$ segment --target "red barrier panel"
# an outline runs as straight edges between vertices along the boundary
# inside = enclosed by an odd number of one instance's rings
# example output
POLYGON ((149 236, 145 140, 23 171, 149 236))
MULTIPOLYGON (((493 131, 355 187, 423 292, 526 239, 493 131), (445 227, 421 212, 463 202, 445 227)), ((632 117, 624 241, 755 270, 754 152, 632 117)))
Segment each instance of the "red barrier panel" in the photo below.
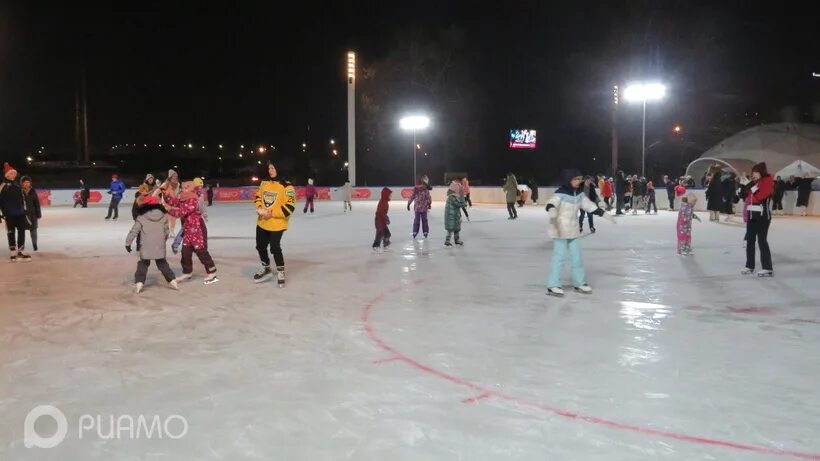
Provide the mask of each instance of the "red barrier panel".
POLYGON ((362 188, 356 188, 358 189, 353 189, 351 192, 351 198, 354 199, 368 199, 370 198, 372 194, 370 189, 362 188))
POLYGON ((404 199, 408 199, 408 200, 412 197, 414 188, 403 188, 401 191, 401 197, 404 199))
MULTIPOLYGON (((331 189, 328 187, 315 187, 316 196, 315 197, 316 200, 330 200, 331 196, 331 189)), ((296 189, 297 197, 297 201, 305 198, 305 187, 297 187, 296 189)))
POLYGON ((39 202, 41 206, 50 206, 51 204, 51 190, 36 190, 39 202))

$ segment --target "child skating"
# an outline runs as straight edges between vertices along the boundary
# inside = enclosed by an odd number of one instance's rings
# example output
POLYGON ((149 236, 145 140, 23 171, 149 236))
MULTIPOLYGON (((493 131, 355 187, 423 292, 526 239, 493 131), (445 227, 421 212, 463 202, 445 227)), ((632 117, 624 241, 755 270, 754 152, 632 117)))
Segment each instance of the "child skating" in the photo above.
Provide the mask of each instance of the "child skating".
POLYGON ((463 200, 459 196, 459 190, 460 186, 453 183, 447 191, 447 196, 444 215, 445 229, 447 232, 445 243, 445 247, 452 247, 451 239, 453 236, 455 245, 462 246, 464 242, 460 239, 461 223, 461 212, 465 205, 463 200))
POLYGON ((314 213, 314 201, 316 194, 316 189, 314 185, 314 180, 309 178, 308 180, 308 184, 305 188, 305 198, 306 202, 302 213, 307 213, 309 207, 311 213, 314 213))
POLYGON ((137 211, 137 218, 125 241, 125 248, 128 253, 132 252, 131 244, 139 237, 141 241, 140 257, 135 275, 135 292, 140 293, 143 289, 146 279, 147 272, 152 259, 172 289, 179 289, 175 276, 166 259, 166 243, 169 233, 166 210, 159 202, 157 197, 149 195, 143 197, 137 211))
POLYGON ((205 268, 207 274, 204 280, 205 285, 218 281, 216 274, 217 270, 214 262, 208 250, 207 241, 207 229, 199 207, 201 189, 195 187, 193 182, 184 182, 179 197, 166 196, 165 200, 172 208, 168 209, 168 214, 181 220, 184 233, 183 240, 181 261, 183 273, 176 281, 183 281, 191 278, 193 271, 192 257, 194 252, 205 268))
POLYGON ((352 203, 351 205, 352 197, 352 190, 351 185, 349 179, 337 190, 340 192, 343 203, 344 209, 345 214, 348 210, 352 212, 352 203))
POLYGON ((581 250, 579 238, 581 234, 577 225, 577 217, 581 209, 589 213, 603 217, 614 223, 613 217, 588 199, 579 187, 583 178, 576 174, 567 179, 567 183, 559 188, 547 203, 546 210, 550 216, 549 234, 553 240, 553 255, 551 271, 548 282, 548 295, 560 297, 564 295, 561 282, 564 263, 568 252, 572 268, 572 282, 576 291, 586 294, 592 293, 592 289, 587 283, 581 254, 581 250))
POLYGON ((378 203, 375 215, 375 224, 376 232, 375 239, 372 246, 374 252, 379 252, 381 248, 387 249, 390 245, 390 240, 391 234, 389 228, 390 220, 388 216, 389 204, 392 192, 389 188, 384 187, 381 192, 381 197, 378 203))
POLYGON ((677 254, 680 256, 688 256, 693 254, 691 243, 692 221, 694 219, 700 222, 700 218, 694 213, 694 208, 697 201, 696 197, 691 193, 686 196, 682 197, 677 223, 677 254))
POLYGON ((281 246, 281 240, 284 233, 288 228, 288 224, 296 205, 296 191, 290 182, 279 177, 277 170, 273 164, 268 163, 268 173, 271 179, 261 183, 255 197, 255 204, 257 216, 256 241, 256 246, 262 266, 261 270, 254 275, 254 282, 259 283, 268 280, 272 277, 268 248, 273 255, 277 271, 277 281, 279 288, 284 287, 285 281, 285 262, 281 246))
POLYGON ((414 204, 414 208, 415 214, 414 218, 412 235, 414 239, 417 237, 421 223, 421 228, 424 238, 427 238, 429 232, 428 215, 428 210, 430 209, 432 201, 430 192, 429 180, 427 176, 422 176, 414 187, 412 195, 407 204, 407 210, 409 211, 412 204, 414 204))

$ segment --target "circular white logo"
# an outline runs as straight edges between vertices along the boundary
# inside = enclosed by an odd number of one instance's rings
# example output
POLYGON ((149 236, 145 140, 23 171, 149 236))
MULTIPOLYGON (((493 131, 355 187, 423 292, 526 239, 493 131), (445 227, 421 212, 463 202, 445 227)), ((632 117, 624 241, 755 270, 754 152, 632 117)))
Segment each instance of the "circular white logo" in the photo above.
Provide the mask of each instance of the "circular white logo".
POLYGON ((26 417, 24 425, 24 447, 29 448, 35 447, 42 448, 54 448, 63 442, 67 434, 68 428, 67 420, 62 411, 55 407, 50 405, 40 405, 31 410, 26 417), (56 422, 57 428, 56 433, 49 437, 42 437, 36 432, 35 425, 38 419, 43 416, 49 416, 56 422))

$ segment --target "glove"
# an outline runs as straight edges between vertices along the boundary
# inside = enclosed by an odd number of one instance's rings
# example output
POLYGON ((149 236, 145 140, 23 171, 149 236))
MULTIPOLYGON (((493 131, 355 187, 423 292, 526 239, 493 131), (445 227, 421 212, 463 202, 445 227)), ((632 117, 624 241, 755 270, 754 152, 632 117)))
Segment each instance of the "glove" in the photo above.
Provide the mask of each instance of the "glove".
POLYGON ((125 248, 126 250, 129 254, 133 252, 132 251, 131 245, 126 245, 125 248))

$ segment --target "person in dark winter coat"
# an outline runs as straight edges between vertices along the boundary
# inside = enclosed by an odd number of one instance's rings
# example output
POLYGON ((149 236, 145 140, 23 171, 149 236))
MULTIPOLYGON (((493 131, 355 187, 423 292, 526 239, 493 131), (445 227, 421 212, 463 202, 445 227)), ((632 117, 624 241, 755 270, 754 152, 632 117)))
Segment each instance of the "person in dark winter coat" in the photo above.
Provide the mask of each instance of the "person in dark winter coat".
POLYGON ((214 191, 212 185, 209 184, 207 187, 207 202, 209 207, 212 206, 214 197, 214 191))
POLYGON ((769 227, 771 220, 770 204, 774 188, 774 181, 768 173, 766 164, 762 162, 755 165, 752 170, 752 180, 748 185, 748 194, 745 201, 746 205, 745 218, 747 224, 746 237, 746 264, 741 273, 745 275, 754 273, 755 265, 755 246, 756 240, 760 248, 762 269, 757 276, 768 277, 773 275, 773 268, 770 250, 767 238, 769 227))
POLYGON ((802 208, 801 213, 802 216, 807 216, 812 187, 813 179, 807 172, 803 178, 796 178, 797 192, 798 192, 796 206, 798 208, 802 208))
POLYGON ((531 190, 531 199, 533 204, 537 204, 538 199, 539 195, 538 190, 538 185, 534 177, 531 177, 529 181, 529 186, 531 190))
POLYGON ((714 167, 709 178, 709 182, 705 192, 707 203, 707 208, 710 213, 710 221, 719 221, 719 216, 720 212, 723 208, 723 197, 721 189, 721 173, 719 168, 714 167))
POLYGON ((651 208, 654 210, 654 214, 657 214, 656 195, 655 185, 653 181, 649 181, 646 186, 646 199, 647 197, 646 205, 646 209, 645 214, 649 214, 651 208))
POLYGON ((137 210, 137 218, 126 238, 125 247, 128 253, 132 252, 131 246, 134 240, 138 238, 142 241, 142 248, 138 250, 140 258, 137 264, 137 269, 135 273, 135 289, 137 293, 141 292, 146 281, 147 271, 153 259, 166 280, 173 289, 178 289, 175 275, 166 259, 166 243, 169 233, 166 210, 159 202, 157 197, 150 195, 142 198, 141 203, 137 210))
POLYGON ((512 173, 508 173, 505 183, 502 188, 505 193, 507 205, 507 210, 509 214, 509 219, 517 219, 517 211, 515 208, 515 203, 519 194, 517 181, 515 175, 512 173))
POLYGON ((783 200, 785 192, 787 188, 786 182, 779 176, 777 176, 774 185, 774 191, 772 197, 772 209, 774 215, 783 214, 783 200))
POLYGON ((675 205, 675 191, 676 183, 668 176, 664 176, 664 183, 667 193, 668 200, 669 206, 669 211, 674 211, 675 205))
POLYGON ((3 166, 4 179, 0 187, 0 221, 5 220, 10 254, 10 258, 12 262, 21 261, 25 262, 30 261, 31 257, 23 252, 25 245, 25 231, 27 228, 27 216, 26 205, 22 189, 16 181, 18 172, 10 165, 5 162, 3 166))
POLYGON ((727 174, 724 174, 721 180, 721 188, 723 204, 723 212, 729 215, 734 215, 734 206, 738 182, 736 176, 731 173, 727 174))
POLYGON ((113 174, 108 193, 112 196, 108 211, 107 217, 104 219, 108 220, 113 218, 114 220, 118 219, 118 206, 126 189, 127 189, 124 183, 117 174, 113 174))
POLYGON ((413 193, 407 204, 408 212, 414 203, 414 212, 415 212, 412 231, 413 238, 416 238, 421 224, 421 229, 425 238, 427 238, 429 232, 428 215, 428 210, 430 209, 432 201, 430 193, 431 188, 429 185, 429 180, 427 176, 421 176, 413 189, 413 193))
POLYGON ((389 188, 384 187, 381 192, 381 197, 378 203, 375 215, 375 221, 376 235, 372 247, 374 251, 378 251, 382 245, 386 250, 390 245, 390 240, 391 234, 389 228, 390 220, 388 216, 389 204, 392 192, 389 188))
POLYGON ((38 221, 42 218, 41 207, 37 193, 33 187, 31 178, 24 175, 21 179, 21 186, 24 198, 27 218, 27 226, 29 230, 32 244, 33 251, 38 251, 38 236, 37 232, 38 226, 38 221))
MULTIPOLYGON (((595 185, 594 180, 591 176, 586 176, 581 187, 582 193, 594 204, 598 205, 599 200, 595 185)), ((590 232, 595 234, 596 230, 594 226, 593 213, 588 213, 581 207, 579 217, 579 228, 580 232, 583 232, 583 225, 585 214, 588 218, 590 232)))
POLYGON ((624 200, 627 187, 626 179, 623 171, 618 170, 615 177, 616 210, 616 215, 623 215, 624 200))

